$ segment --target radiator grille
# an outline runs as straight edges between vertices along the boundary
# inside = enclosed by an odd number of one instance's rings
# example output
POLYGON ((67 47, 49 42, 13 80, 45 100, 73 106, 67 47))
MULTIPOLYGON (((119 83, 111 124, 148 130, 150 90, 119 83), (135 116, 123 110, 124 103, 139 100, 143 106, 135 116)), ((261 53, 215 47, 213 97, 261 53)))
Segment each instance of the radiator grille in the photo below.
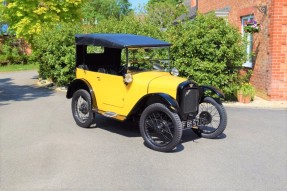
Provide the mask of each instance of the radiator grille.
POLYGON ((198 109, 198 105, 199 93, 198 89, 192 88, 188 88, 190 89, 185 89, 182 94, 182 99, 181 106, 183 114, 187 114, 192 112, 196 112, 198 109))

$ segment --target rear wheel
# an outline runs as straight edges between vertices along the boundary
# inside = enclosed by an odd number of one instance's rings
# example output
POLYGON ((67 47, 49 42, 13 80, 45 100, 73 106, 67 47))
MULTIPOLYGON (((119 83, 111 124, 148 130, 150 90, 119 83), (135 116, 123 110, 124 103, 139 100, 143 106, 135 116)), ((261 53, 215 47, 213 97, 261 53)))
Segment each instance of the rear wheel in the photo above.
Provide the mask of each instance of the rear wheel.
POLYGON ((181 139, 182 135, 182 124, 178 114, 172 112, 164 105, 159 103, 155 103, 147 107, 143 112, 140 119, 140 131, 143 138, 148 147, 155 150, 163 152, 170 151, 174 149, 179 143, 181 139))
POLYGON ((210 97, 207 97, 200 103, 199 107, 199 111, 197 117, 199 119, 200 123, 198 126, 198 132, 202 137, 207 138, 215 138, 222 134, 226 127, 227 123, 227 117, 226 112, 223 106, 219 100, 217 101, 210 97))
POLYGON ((72 111, 74 119, 79 126, 85 128, 90 127, 94 119, 94 115, 92 111, 92 103, 90 94, 85 90, 81 89, 80 89, 73 94, 72 103, 72 111))

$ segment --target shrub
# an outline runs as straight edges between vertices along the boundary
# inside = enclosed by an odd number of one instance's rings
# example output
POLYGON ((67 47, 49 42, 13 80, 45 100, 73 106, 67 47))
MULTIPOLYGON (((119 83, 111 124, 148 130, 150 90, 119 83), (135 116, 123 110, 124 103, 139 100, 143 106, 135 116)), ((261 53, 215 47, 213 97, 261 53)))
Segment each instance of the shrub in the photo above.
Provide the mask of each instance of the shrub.
POLYGON ((22 39, 18 39, 13 35, 10 35, 6 36, 0 36, 0 65, 20 64, 26 64, 27 62, 27 56, 25 52, 25 44, 22 39))
POLYGON ((32 61, 39 64, 39 77, 46 79, 51 79, 56 85, 60 86, 64 86, 70 83, 74 79, 75 59, 75 45, 74 38, 75 34, 79 32, 79 27, 74 24, 62 23, 52 28, 48 28, 44 29, 40 35, 36 36, 33 42, 33 56, 32 61))
POLYGON ((180 70, 180 74, 193 80, 202 85, 212 85, 223 90, 229 100, 232 97, 235 90, 241 82, 239 72, 246 57, 245 45, 241 35, 237 29, 227 23, 224 19, 215 17, 215 14, 202 15, 198 15, 195 20, 169 27, 167 31, 161 31, 161 29, 148 21, 131 13, 130 15, 119 20, 115 18, 111 18, 108 20, 103 20, 98 24, 93 26, 86 25, 79 27, 74 24, 61 24, 56 27, 48 29, 44 29, 43 33, 35 38, 33 42, 34 57, 34 61, 38 63, 40 67, 39 72, 40 77, 45 78, 49 78, 57 85, 67 85, 74 79, 75 57, 75 48, 74 35, 77 33, 127 33, 145 35, 168 41, 173 43, 171 51, 172 64, 180 70))
POLYGON ((224 19, 216 17, 213 13, 205 15, 199 15, 192 21, 186 22, 170 28, 167 32, 167 39, 174 44, 172 48, 172 57, 173 63, 179 70, 181 75, 189 78, 197 82, 202 85, 212 85, 223 90, 229 100, 232 96, 235 89, 240 82, 239 75, 239 70, 241 69, 246 57, 246 52, 244 43, 241 35, 237 29, 227 23, 224 19))

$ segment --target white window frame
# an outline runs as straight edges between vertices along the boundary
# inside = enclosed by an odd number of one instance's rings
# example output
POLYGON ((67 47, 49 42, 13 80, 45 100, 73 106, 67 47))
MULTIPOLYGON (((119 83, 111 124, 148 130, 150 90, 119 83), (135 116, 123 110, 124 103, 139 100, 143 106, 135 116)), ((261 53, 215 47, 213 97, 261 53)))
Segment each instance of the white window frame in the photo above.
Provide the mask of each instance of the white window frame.
POLYGON ((246 36, 247 42, 246 49, 247 55, 247 59, 245 63, 243 63, 243 66, 248 68, 252 68, 253 67, 252 58, 253 42, 253 35, 250 33, 246 33, 244 30, 244 25, 245 25, 247 21, 255 19, 253 15, 248 15, 250 16, 245 16, 241 17, 242 33, 243 38, 245 36, 246 36))

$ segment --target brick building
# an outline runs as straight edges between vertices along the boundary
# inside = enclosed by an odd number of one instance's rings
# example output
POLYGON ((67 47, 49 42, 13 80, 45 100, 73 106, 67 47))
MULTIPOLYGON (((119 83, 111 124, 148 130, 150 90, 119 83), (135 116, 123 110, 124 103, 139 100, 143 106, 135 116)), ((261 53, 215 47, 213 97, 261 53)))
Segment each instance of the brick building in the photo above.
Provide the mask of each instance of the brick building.
POLYGON ((256 88, 256 94, 264 99, 273 100, 287 100, 287 0, 220 0, 190 0, 185 2, 190 3, 191 10, 197 9, 201 13, 207 13, 211 11, 215 11, 216 15, 227 18, 228 22, 236 26, 244 34, 243 26, 250 20, 256 20, 260 25, 260 32, 251 34, 246 33, 247 38, 250 43, 246 48, 247 52, 251 55, 247 61, 243 65, 246 70, 254 70, 250 81, 256 88))

